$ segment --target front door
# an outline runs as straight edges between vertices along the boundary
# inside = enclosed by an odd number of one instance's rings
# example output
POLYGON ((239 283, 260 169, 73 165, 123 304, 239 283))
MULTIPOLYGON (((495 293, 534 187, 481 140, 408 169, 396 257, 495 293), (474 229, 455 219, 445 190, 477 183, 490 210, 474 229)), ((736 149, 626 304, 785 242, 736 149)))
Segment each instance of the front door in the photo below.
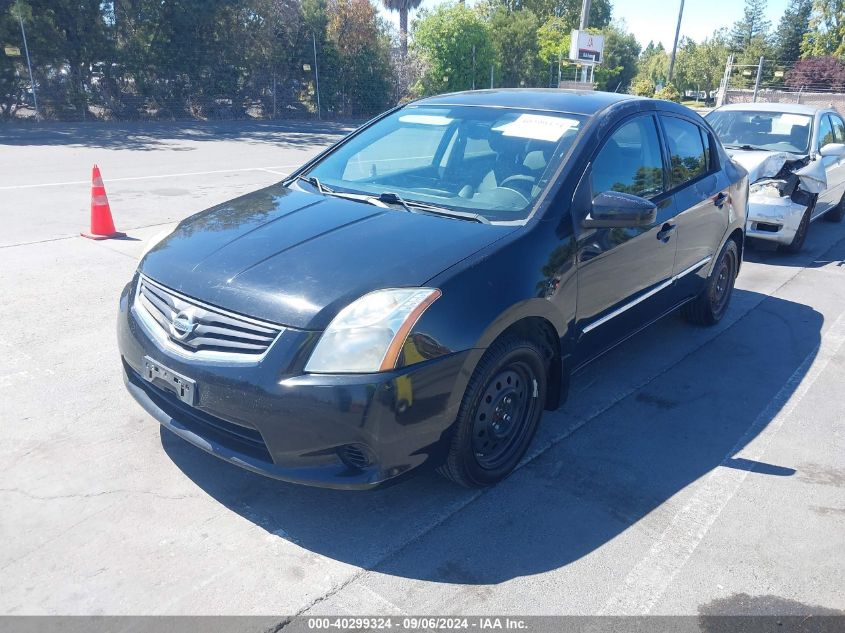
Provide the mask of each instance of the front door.
MULTIPOLYGON (((837 205, 845 192, 845 157, 829 156, 819 158, 825 166, 827 185, 826 190, 819 195, 814 215, 820 215, 837 205)), ((845 143, 845 124, 843 124, 842 118, 835 114, 825 114, 821 117, 816 151, 828 143, 845 143)))
POLYGON ((618 126, 603 143, 591 162, 590 168, 579 188, 588 187, 589 195, 577 195, 572 215, 576 225, 578 280, 576 318, 581 335, 575 356, 576 366, 599 354, 661 314, 671 307, 671 296, 668 291, 671 284, 676 247, 673 221, 676 211, 672 198, 666 195, 666 175, 656 117, 650 113, 628 119, 618 126), (649 199, 658 206, 656 221, 648 227, 583 229, 581 225, 594 197, 605 191, 620 191, 649 199))

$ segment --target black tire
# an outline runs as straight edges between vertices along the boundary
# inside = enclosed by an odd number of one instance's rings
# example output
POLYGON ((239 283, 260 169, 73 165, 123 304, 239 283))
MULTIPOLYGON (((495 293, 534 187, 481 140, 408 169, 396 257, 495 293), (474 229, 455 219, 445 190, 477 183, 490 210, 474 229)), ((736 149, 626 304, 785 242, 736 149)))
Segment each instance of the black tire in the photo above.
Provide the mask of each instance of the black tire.
POLYGON ((825 213, 823 217, 824 220, 830 222, 841 222, 845 214, 845 195, 844 193, 838 204, 830 210, 825 213))
POLYGON ((803 248, 809 228, 812 212, 815 205, 813 204, 808 207, 805 211, 795 235, 790 244, 783 244, 779 245, 779 250, 786 253, 793 254, 799 253, 803 248))
POLYGON ((717 324, 723 317, 727 310, 734 286, 739 267, 739 252, 738 245, 733 239, 729 239, 724 246, 707 280, 704 290, 694 299, 682 307, 682 314, 687 320, 695 325, 710 326, 717 324))
POLYGON ((538 344, 523 337, 507 335, 494 343, 485 353, 470 379, 460 406, 446 462, 437 469, 441 475, 464 487, 474 488, 492 485, 508 476, 523 457, 534 436, 544 409, 547 390, 547 369, 542 350, 538 344))

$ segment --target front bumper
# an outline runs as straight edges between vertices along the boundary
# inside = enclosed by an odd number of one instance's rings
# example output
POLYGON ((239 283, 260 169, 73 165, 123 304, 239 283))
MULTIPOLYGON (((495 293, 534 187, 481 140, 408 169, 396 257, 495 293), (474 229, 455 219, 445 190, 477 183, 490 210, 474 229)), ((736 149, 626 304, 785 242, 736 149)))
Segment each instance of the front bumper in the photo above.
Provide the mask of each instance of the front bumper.
POLYGON ((139 321, 131 304, 132 284, 121 295, 118 328, 118 342, 123 364, 124 381, 131 395, 163 426, 196 446, 228 462, 263 475, 300 484, 347 489, 367 489, 443 455, 447 433, 455 419, 460 398, 452 395, 469 352, 455 353, 389 373, 354 375, 310 375, 301 373, 302 353, 313 344, 314 333, 286 329, 263 357, 254 364, 197 361, 162 348, 139 321), (195 405, 186 404, 170 391, 143 378, 145 357, 196 381, 195 405))
POLYGON ((749 199, 746 227, 746 236, 787 245, 793 241, 807 206, 793 201, 790 196, 776 197, 771 197, 760 195, 752 195, 749 199))

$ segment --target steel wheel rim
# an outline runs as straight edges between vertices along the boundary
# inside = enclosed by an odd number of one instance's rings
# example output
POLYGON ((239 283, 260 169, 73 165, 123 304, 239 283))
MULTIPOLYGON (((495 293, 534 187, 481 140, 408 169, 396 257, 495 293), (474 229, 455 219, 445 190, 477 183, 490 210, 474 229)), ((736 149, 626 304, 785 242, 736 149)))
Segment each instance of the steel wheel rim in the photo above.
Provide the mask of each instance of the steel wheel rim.
POLYGON ((533 371, 523 362, 510 363, 498 372, 487 384, 474 413, 472 432, 472 448, 476 461, 482 468, 490 470, 500 467, 511 458, 527 432, 530 419, 534 412, 534 400, 533 393, 535 382, 533 371))
POLYGON ((727 253, 720 263, 711 296, 711 301, 715 314, 720 314, 726 307, 732 285, 732 281, 734 270, 734 259, 732 253, 727 253))

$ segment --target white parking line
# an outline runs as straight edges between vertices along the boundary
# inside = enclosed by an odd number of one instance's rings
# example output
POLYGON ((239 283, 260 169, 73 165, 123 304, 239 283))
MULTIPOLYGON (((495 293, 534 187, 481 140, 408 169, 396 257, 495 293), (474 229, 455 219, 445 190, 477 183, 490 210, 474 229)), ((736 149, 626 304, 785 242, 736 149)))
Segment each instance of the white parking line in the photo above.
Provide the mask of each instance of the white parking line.
MULTIPOLYGON (((258 167, 205 171, 199 172, 188 172, 168 174, 139 176, 134 177, 108 178, 104 179, 105 184, 124 181, 132 181, 152 179, 210 175, 215 174, 260 171, 270 172, 279 175, 287 175, 287 171, 283 173, 272 170, 281 169, 293 169, 300 165, 282 165, 280 166, 258 167)), ((80 181, 72 181, 18 185, 0 186, 0 190, 11 190, 86 184, 90 184, 90 180, 82 180, 80 181)))
MULTIPOLYGON (((748 475, 748 471, 717 467, 697 489, 690 500, 681 508, 647 553, 626 577, 620 589, 608 600, 600 611, 599 615, 647 615, 689 559, 748 475)), ((824 335, 818 347, 810 352, 723 460, 722 465, 733 457, 741 456, 748 460, 759 461, 774 437, 845 343, 845 313, 843 313, 824 335)))

